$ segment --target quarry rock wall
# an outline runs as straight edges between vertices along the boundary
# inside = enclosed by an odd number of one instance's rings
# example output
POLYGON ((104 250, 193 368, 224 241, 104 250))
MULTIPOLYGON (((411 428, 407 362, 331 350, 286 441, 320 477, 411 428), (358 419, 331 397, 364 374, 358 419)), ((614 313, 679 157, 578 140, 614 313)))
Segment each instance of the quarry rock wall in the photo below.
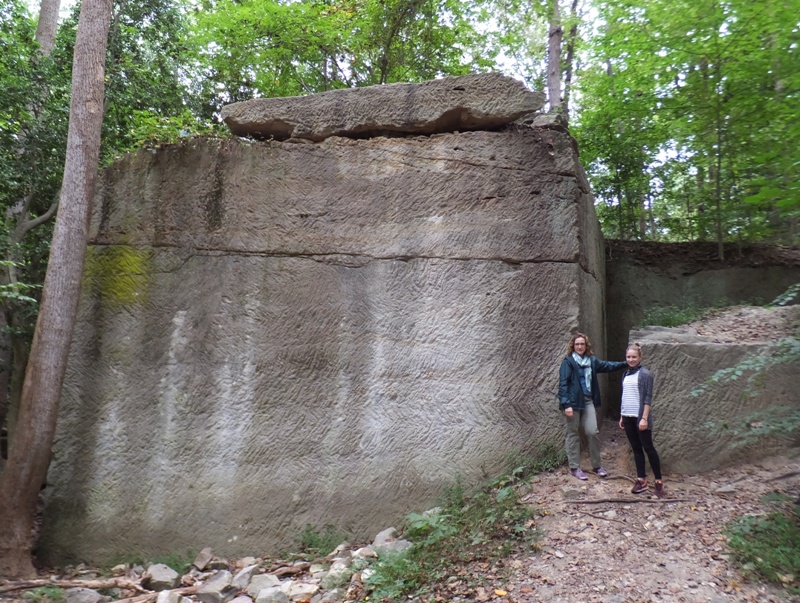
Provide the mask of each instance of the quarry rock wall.
POLYGON ((203 139, 131 155, 106 170, 95 204, 79 317, 65 385, 53 463, 49 474, 41 552, 43 560, 107 561, 136 552, 152 555, 209 546, 222 555, 275 551, 294 545, 305 526, 334 525, 358 540, 411 512, 429 507, 459 476, 470 484, 505 468, 510 457, 564 444, 556 400, 557 370, 571 332, 581 328, 603 349, 604 273, 603 245, 588 186, 571 138, 559 130, 513 125, 502 129, 357 139, 335 136, 313 143, 203 139))

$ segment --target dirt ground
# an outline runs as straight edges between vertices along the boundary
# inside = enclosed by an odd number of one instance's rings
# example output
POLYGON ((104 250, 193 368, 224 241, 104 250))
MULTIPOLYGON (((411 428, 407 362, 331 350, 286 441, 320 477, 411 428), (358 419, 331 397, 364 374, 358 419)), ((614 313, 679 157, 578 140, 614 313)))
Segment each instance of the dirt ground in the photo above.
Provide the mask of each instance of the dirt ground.
MULTIPOLYGON (((800 450, 787 451, 787 455, 701 475, 665 474, 666 501, 651 495, 629 493, 635 474, 627 440, 615 421, 606 421, 601 428, 604 465, 611 475, 605 480, 590 473, 588 482, 571 477, 567 468, 538 476, 526 501, 542 509, 545 514, 536 524, 542 532, 541 554, 519 555, 508 561, 512 571, 503 598, 519 601, 631 603, 648 602, 755 602, 800 601, 779 587, 768 587, 750 582, 733 566, 723 531, 731 520, 746 515, 759 515, 775 510, 775 502, 769 502, 768 495, 777 491, 796 498, 800 495, 800 450), (638 502, 616 502, 620 499, 638 502)), ((768 308, 739 306, 712 313, 687 327, 718 342, 766 343, 797 333, 800 307, 768 308)), ((491 588, 478 601, 498 598, 491 588)), ((585 450, 583 470, 589 468, 585 450)))
POLYGON ((687 327, 695 329, 698 334, 709 338, 709 340, 718 343, 765 343, 774 342, 792 335, 796 336, 800 330, 800 305, 780 307, 766 307, 738 306, 712 311, 702 319, 687 325, 687 327))
MULTIPOLYGON (((610 474, 606 480, 590 474, 588 482, 574 479, 565 468, 538 476, 526 501, 542 509, 545 515, 536 522, 543 533, 540 554, 523 554, 509 560, 511 571, 502 599, 519 601, 632 603, 643 602, 757 602, 800 601, 800 597, 790 597, 785 590, 750 583, 731 563, 723 530, 728 521, 746 514, 762 514, 774 508, 763 497, 777 490, 796 496, 800 493, 800 478, 796 475, 775 481, 776 477, 800 471, 800 453, 703 475, 665 475, 667 500, 659 500, 651 494, 631 495, 633 471, 626 438, 615 422, 606 422, 602 428, 604 463, 610 474), (616 498, 639 502, 614 502, 616 498)), ((480 600, 498 599, 490 589, 480 600)))
MULTIPOLYGON (((659 500, 651 493, 630 494, 633 473, 628 443, 616 422, 606 420, 601 429, 604 465, 610 475, 606 480, 590 474, 587 482, 572 477, 565 466, 536 476, 523 500, 537 509, 534 528, 541 533, 538 553, 529 548, 516 552, 498 564, 474 563, 460 569, 430 601, 460 603, 726 603, 730 602, 767 603, 800 603, 800 599, 783 589, 751 582, 732 563, 723 530, 731 520, 746 515, 761 515, 777 508, 768 496, 778 491, 793 498, 800 496, 800 449, 787 451, 787 455, 702 475, 664 474, 667 497, 659 500)), ((23 603, 12 593, 1 600, 7 603, 23 603)), ((584 450, 584 470, 589 468, 584 450)))

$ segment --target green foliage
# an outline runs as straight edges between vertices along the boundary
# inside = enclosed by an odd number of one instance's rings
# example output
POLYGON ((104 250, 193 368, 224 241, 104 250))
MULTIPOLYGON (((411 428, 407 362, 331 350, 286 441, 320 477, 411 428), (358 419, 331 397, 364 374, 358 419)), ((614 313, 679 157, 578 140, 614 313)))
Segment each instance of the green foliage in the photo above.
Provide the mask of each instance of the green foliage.
POLYGON ((776 491, 768 493, 761 497, 761 502, 765 504, 776 503, 780 504, 785 503, 792 502, 792 498, 784 493, 776 491))
POLYGON ((550 444, 539 447, 535 454, 525 453, 510 454, 506 462, 508 469, 507 473, 493 482, 493 487, 501 487, 525 480, 536 474, 552 471, 566 463, 566 453, 564 448, 550 444))
POLYGON ((328 554, 348 538, 347 536, 333 525, 326 525, 321 531, 316 529, 313 525, 307 524, 300 536, 300 549, 304 554, 312 556, 323 556, 328 554))
MULTIPOLYGON (((25 294, 27 292, 34 293, 41 289, 41 285, 34 285, 22 283, 4 283, 0 282, 0 302, 15 304, 38 304, 38 299, 25 294)), ((21 267, 18 263, 8 260, 0 260, 0 267, 21 267)))
POLYGON ((164 564, 177 572, 182 574, 188 572, 197 556, 197 552, 190 549, 186 549, 181 551, 177 551, 154 557, 151 561, 152 564, 164 564))
POLYGON ((64 597, 62 588, 51 586, 44 586, 24 591, 22 595, 23 600, 31 601, 37 603, 54 603, 63 601, 64 597))
MULTIPOLYGON (((412 547, 401 553, 381 558, 375 567, 375 573, 366 580, 374 600, 396 600, 409 596, 429 593, 452 573, 455 566, 477 560, 495 561, 504 558, 516 547, 533 547, 538 538, 533 519, 536 510, 522 502, 520 493, 526 488, 522 476, 532 474, 531 468, 520 466, 509 475, 500 477, 490 485, 468 496, 459 481, 446 492, 441 506, 426 513, 411 513, 406 519, 403 535, 414 543, 412 547)), ((552 460, 546 458, 540 466, 549 466, 552 460)))
POLYGON ((800 206, 800 127, 795 117, 800 111, 800 97, 795 93, 800 83, 800 49, 795 41, 797 1, 767 0, 756 4, 743 0, 721 3, 710 0, 612 0, 594 4, 597 10, 596 34, 588 41, 587 55, 579 74, 581 106, 576 133, 598 202, 598 211, 605 234, 621 238, 679 240, 728 240, 767 239, 792 242, 797 240, 796 222, 800 206))
MULTIPOLYGON (((131 123, 127 137, 128 147, 116 149, 116 152, 128 151, 132 152, 145 147, 155 147, 165 144, 177 144, 190 137, 205 136, 224 136, 228 134, 220 126, 199 121, 189 110, 185 109, 180 114, 169 116, 160 115, 151 111, 134 110, 131 114, 131 123)), ((109 156, 107 163, 116 157, 109 156)))
POLYGON ((800 283, 791 286, 784 292, 772 301, 771 305, 776 306, 787 306, 794 302, 800 295, 800 283))
POLYGON ((695 306, 681 307, 673 305, 668 306, 656 306, 646 309, 644 316, 641 321, 640 326, 653 326, 674 327, 686 324, 702 318, 708 312, 708 308, 700 308, 695 306))
POLYGON ((196 92, 214 112, 224 104, 259 97, 292 96, 334 89, 395 82, 419 81, 491 68, 495 64, 487 55, 484 37, 476 32, 474 23, 479 14, 479 3, 448 0, 304 0, 297 2, 282 2, 278 0, 204 0, 193 18, 193 25, 188 42, 195 56, 193 81, 196 92))
POLYGON ((750 353, 741 361, 732 367, 718 370, 702 384, 692 389, 689 395, 693 397, 697 397, 708 392, 711 387, 718 384, 728 384, 746 377, 746 388, 745 393, 751 393, 753 388, 759 386, 767 371, 780 364, 796 361, 800 361, 800 338, 793 336, 788 336, 765 346, 762 350, 750 353))
MULTIPOLYGON (((50 58, 42 58, 34 40, 35 26, 23 1, 6 2, 0 13, 0 45, 4 50, 0 54, 0 210, 2 217, 0 228, 0 244, 7 259, 9 251, 13 251, 17 259, 30 266, 45 262, 40 257, 34 258, 30 264, 26 261, 31 253, 47 252, 47 246, 42 249, 37 240, 26 242, 25 246, 11 250, 7 240, 17 217, 25 218, 43 213, 51 204, 58 190, 64 161, 68 108, 69 73, 61 54, 54 52, 50 58), (29 211, 27 215, 21 215, 26 204, 29 211)), ((39 282, 36 275, 23 275, 19 277, 26 282, 39 282)), ((36 235, 49 240, 47 228, 36 235)))
POLYGON ((722 435, 730 436, 729 448, 758 445, 765 438, 784 438, 789 443, 794 442, 800 432, 800 409, 795 405, 776 404, 765 409, 759 410, 741 417, 730 417, 721 421, 711 421, 706 426, 709 431, 722 435))
POLYGON ((730 524, 726 531, 735 561, 747 572, 756 577, 786 587, 791 593, 800 594, 800 518, 796 513, 784 512, 773 512, 765 516, 745 516, 730 524))
POLYGON ((189 89, 187 68, 191 60, 186 39, 189 27, 188 6, 183 0, 116 0, 117 10, 110 33, 107 66, 106 107, 103 135, 103 163, 107 164, 120 154, 144 146, 156 146, 162 143, 173 143, 187 137, 213 134, 214 128, 210 122, 210 115, 203 115, 202 100, 193 96, 189 89))

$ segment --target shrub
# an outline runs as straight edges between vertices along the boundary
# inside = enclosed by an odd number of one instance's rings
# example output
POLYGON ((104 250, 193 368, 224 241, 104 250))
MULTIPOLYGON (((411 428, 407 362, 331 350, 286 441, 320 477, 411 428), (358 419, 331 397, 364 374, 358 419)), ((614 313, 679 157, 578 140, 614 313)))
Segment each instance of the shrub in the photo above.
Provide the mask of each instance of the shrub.
POLYGON ((54 603, 62 601, 64 597, 63 591, 60 587, 48 586, 44 586, 29 590, 23 593, 21 597, 24 600, 32 601, 36 603, 54 603))
POLYGON ((763 516, 747 516, 740 518, 728 526, 726 531, 735 561, 748 573, 759 579, 782 585, 795 594, 800 594, 800 517, 795 513, 784 511, 776 511, 763 516))
POLYGON ((403 527, 403 535, 414 543, 412 547, 403 552, 380 559, 374 567, 375 572, 365 580, 366 586, 372 590, 371 599, 392 601, 434 592, 439 584, 443 584, 459 566, 475 561, 491 563, 505 558, 515 549, 522 547, 535 548, 540 535, 535 527, 536 509, 522 501, 522 493, 527 490, 527 476, 555 467, 561 458, 559 453, 549 449, 543 451, 529 464, 519 466, 469 496, 460 481, 446 491, 440 507, 426 513, 410 513, 403 527))
POLYGON ((651 326, 674 327, 682 325, 698 320, 704 316, 709 312, 709 308, 703 308, 692 305, 681 307, 673 305, 667 306, 656 306, 646 309, 644 316, 639 326, 651 326))
POLYGON ((346 540, 346 536, 333 525, 327 525, 321 530, 317 530, 311 524, 307 524, 300 536, 300 548, 303 553, 310 556, 322 556, 326 555, 336 548, 341 543, 346 540))

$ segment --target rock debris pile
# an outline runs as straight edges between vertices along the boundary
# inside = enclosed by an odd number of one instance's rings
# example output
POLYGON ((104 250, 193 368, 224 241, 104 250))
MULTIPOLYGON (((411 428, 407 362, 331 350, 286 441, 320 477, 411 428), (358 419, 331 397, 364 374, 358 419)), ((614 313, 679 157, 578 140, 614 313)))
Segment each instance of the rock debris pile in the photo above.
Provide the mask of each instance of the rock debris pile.
POLYGON ((364 589, 364 581, 375 572, 370 566, 386 555, 403 551, 412 546, 410 541, 398 538, 396 528, 387 528, 376 536, 371 544, 357 549, 344 542, 327 556, 314 562, 303 561, 271 563, 263 559, 247 557, 232 561, 215 556, 210 548, 203 549, 194 561, 188 573, 182 575, 164 563, 155 563, 146 567, 121 564, 111 570, 122 581, 112 590, 114 597, 101 594, 100 589, 81 587, 67 589, 64 594, 64 603, 106 603, 113 600, 120 600, 132 603, 196 603, 330 603, 355 599, 364 589), (140 592, 131 597, 131 590, 140 592))

